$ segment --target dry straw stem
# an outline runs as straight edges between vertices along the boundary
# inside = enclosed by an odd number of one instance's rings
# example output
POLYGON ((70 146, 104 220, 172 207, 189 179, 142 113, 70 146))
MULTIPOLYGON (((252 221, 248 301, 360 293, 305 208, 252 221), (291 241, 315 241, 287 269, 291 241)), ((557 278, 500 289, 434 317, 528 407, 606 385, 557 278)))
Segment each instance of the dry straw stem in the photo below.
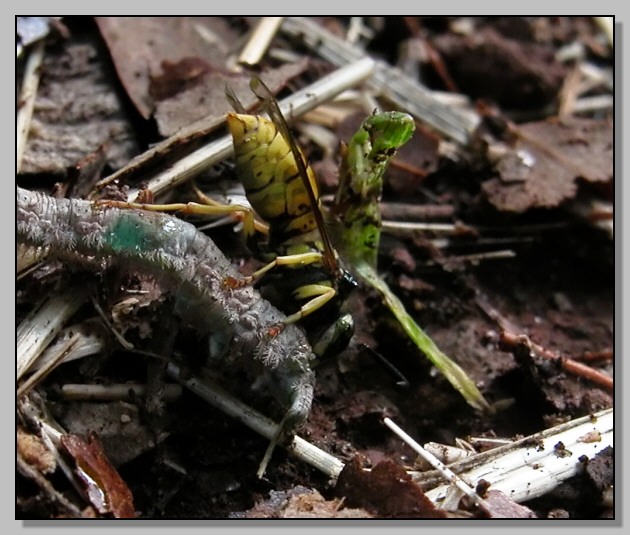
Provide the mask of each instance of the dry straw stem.
MULTIPOLYGON (((311 85, 293 94, 279 103, 282 112, 289 122, 333 98, 343 91, 360 83, 372 74, 374 67, 374 61, 366 57, 362 58, 333 72, 311 85)), ((233 155, 233 142, 229 133, 182 158, 167 169, 158 173, 148 181, 147 187, 154 195, 158 195, 191 179, 212 166, 233 155)), ((139 191, 135 189, 129 192, 128 201, 135 201, 139 191)))
POLYGON ((19 398, 27 392, 34 386, 45 378, 57 365, 63 361, 67 354, 75 350, 75 346, 79 344, 79 334, 74 334, 70 339, 65 341, 58 349, 57 353, 53 358, 49 360, 46 366, 42 366, 19 386, 17 390, 17 397, 19 398))
POLYGON ((258 64, 267 50, 273 38, 277 32, 282 22, 283 17, 262 17, 254 29, 249 39, 238 58, 238 62, 243 65, 252 66, 258 64))
MULTIPOLYGON (((230 394, 208 377, 185 377, 180 368, 175 363, 170 363, 167 368, 167 373, 197 395, 215 407, 242 423, 262 436, 270 440, 277 436, 279 425, 230 394)), ((288 449, 297 457, 332 478, 337 478, 344 466, 340 460, 299 437, 295 435, 288 449)))
POLYGON ((398 436, 416 452, 420 456, 427 462, 437 470, 453 485, 462 493, 467 496, 477 505, 482 505, 483 499, 475 491, 474 489, 443 464, 441 461, 415 441, 389 418, 384 418, 384 424, 398 436))
MULTIPOLYGON (((502 491, 515 502, 520 502, 540 496, 552 490, 565 480, 581 471, 583 455, 590 459, 605 448, 613 445, 613 410, 609 409, 596 414, 571 421, 508 444, 467 458, 460 462, 426 473, 410 472, 432 501, 444 508, 456 509, 463 492, 451 484, 454 471, 468 488, 475 488, 481 478, 491 483, 493 489, 502 491), (561 453, 558 446, 561 442, 565 446, 561 453)), ((237 399, 207 377, 184 378, 179 367, 170 363, 167 371, 170 375, 203 399, 271 441, 277 431, 277 424, 237 399)), ((288 449, 298 458, 321 471, 332 479, 336 479, 345 466, 343 462, 296 435, 288 449)), ((474 499, 479 502, 479 497, 473 492, 474 499)))
POLYGON ((49 366, 52 361, 56 361, 59 354, 64 352, 63 349, 69 339, 77 335, 77 341, 72 347, 56 365, 74 360, 106 351, 111 345, 108 338, 102 330, 98 331, 99 327, 92 322, 84 322, 63 329, 56 338, 54 343, 46 348, 30 367, 29 371, 36 371, 41 368, 49 366))
MULTIPOLYGON (((426 123, 445 136, 462 145, 467 145, 471 134, 480 120, 476 114, 454 109, 433 96, 432 92, 399 70, 379 60, 375 67, 374 74, 368 82, 368 86, 407 112, 426 123)), ((321 26, 307 18, 299 17, 287 17, 282 25, 282 31, 299 40, 325 59, 338 66, 346 65, 366 56, 365 51, 337 37, 321 26)))
MULTIPOLYGON (((103 385, 95 384, 66 384, 61 387, 61 394, 64 400, 100 401, 123 401, 132 402, 142 398, 146 395, 147 389, 144 384, 118 384, 103 385)), ((161 388, 160 395, 161 400, 168 402, 173 401, 181 397, 182 389, 181 385, 177 384, 166 384, 161 388)))
POLYGON ((27 61, 24 75, 22 88, 20 96, 20 107, 17 112, 16 123, 17 130, 16 147, 16 172, 20 172, 23 157, 26 146, 32 116, 38 87, 40 78, 40 68, 42 64, 44 56, 45 41, 43 40, 35 45, 27 61))
POLYGON ((24 320, 18 327, 16 337, 16 378, 18 381, 48 345, 61 330, 67 321, 87 299, 86 292, 78 288, 61 294, 55 294, 41 302, 24 320))
MULTIPOLYGON (((492 489, 500 491, 515 502, 521 502, 541 496, 551 491, 567 479, 579 473, 583 468, 585 459, 591 459, 607 447, 613 447, 614 431, 614 413, 612 408, 598 413, 573 420, 503 446, 481 453, 449 466, 450 469, 474 487, 482 479, 492 485, 492 489)), ((429 472, 416 475, 416 479, 426 491, 427 496, 435 503, 441 504, 445 508, 459 501, 460 494, 456 493, 450 484, 436 484, 439 475, 429 472)))

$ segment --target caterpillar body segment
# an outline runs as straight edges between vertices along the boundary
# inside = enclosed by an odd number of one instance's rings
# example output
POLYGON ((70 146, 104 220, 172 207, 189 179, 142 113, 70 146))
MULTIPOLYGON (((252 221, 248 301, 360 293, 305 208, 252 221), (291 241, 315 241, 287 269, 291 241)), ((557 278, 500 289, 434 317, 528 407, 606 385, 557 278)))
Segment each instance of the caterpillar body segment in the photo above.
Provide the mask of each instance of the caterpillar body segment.
POLYGON ((240 278, 238 272, 212 240, 189 223, 167 214, 127 208, 122 209, 77 199, 58 199, 17 187, 17 239, 21 243, 49 248, 52 255, 83 265, 92 262, 99 270, 104 263, 150 274, 173 295, 175 303, 172 311, 201 334, 207 334, 220 339, 223 350, 212 360, 227 368, 240 365, 254 379, 262 375, 277 400, 287 411, 283 421, 283 433, 290 435, 307 419, 312 401, 315 377, 311 367, 314 355, 302 330, 291 324, 273 337, 260 335, 285 320, 286 316, 262 297, 250 284, 230 289, 223 282, 228 277, 240 278))

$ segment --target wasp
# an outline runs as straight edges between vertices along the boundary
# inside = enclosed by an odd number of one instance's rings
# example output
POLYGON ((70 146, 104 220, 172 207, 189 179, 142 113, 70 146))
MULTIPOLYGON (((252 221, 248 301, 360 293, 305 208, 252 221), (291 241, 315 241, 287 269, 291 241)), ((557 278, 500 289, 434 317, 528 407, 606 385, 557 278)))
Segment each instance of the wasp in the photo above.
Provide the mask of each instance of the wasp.
POLYGON ((305 328, 314 352, 320 358, 340 352, 348 345, 354 330, 352 315, 340 312, 342 303, 358 284, 349 271, 342 267, 325 225, 315 174, 295 141, 273 94, 259 77, 253 76, 249 85, 269 117, 248 114, 232 90, 226 86, 226 96, 235 111, 227 114, 227 124, 233 139, 236 169, 251 207, 237 204, 229 205, 218 203, 197 191, 203 203, 143 204, 115 201, 100 201, 104 206, 155 211, 176 211, 187 214, 230 215, 241 221, 246 235, 251 239, 257 231, 268 234, 267 243, 254 245, 268 263, 248 277, 226 277, 225 285, 235 288, 248 284, 258 284, 262 295, 286 314, 287 318, 267 330, 269 336, 277 335, 285 326, 299 321, 305 328), (331 325, 329 317, 336 317, 331 325))
MULTIPOLYGON (((300 321, 304 325, 315 354, 320 357, 339 352, 346 347, 352 336, 354 328, 351 314, 341 312, 342 305, 357 283, 353 276, 343 267, 326 228, 315 173, 292 136, 286 121, 273 95, 259 77, 254 77, 249 85, 269 117, 248 114, 230 87, 226 88, 226 95, 235 111, 227 114, 227 124, 233 139, 236 169, 252 208, 269 226, 265 257, 269 259, 268 263, 245 279, 227 282, 237 284, 259 282, 262 295, 288 314, 284 324, 300 321)), ((281 324, 270 335, 283 328, 281 324)))

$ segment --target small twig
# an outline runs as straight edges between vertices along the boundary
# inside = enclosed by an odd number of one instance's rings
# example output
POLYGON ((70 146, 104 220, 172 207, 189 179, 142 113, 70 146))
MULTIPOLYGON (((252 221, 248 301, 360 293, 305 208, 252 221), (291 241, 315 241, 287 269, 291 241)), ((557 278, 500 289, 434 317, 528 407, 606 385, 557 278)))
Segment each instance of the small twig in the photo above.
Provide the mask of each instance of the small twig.
POLYGON ((595 351, 587 351, 582 354, 579 358, 579 360, 588 361, 608 360, 612 360, 614 357, 613 348, 606 348, 601 350, 595 351))
MULTIPOLYGON (((146 386, 142 384, 113 384, 109 385, 89 384, 66 384, 61 387, 61 394, 64 400, 87 400, 110 401, 116 400, 129 401, 144 397, 146 392, 146 386)), ((179 384, 165 384, 160 391, 160 398, 166 401, 172 401, 177 399, 181 396, 182 388, 179 384)))
POLYGON ((66 514, 75 518, 81 518, 83 515, 79 508, 69 501, 62 493, 58 492, 46 478, 39 472, 25 461, 22 456, 18 452, 16 466, 18 471, 24 476, 34 481, 47 496, 51 499, 57 502, 66 509, 66 514))
POLYGON ((559 94, 558 119, 565 119, 571 116, 574 112, 575 103, 579 93, 579 84, 581 77, 581 72, 579 67, 574 67, 566 77, 559 94))
POLYGON ((376 350, 366 344, 362 343, 358 345, 365 350, 378 360, 387 370, 391 372, 393 376, 397 379, 396 385, 403 388, 407 388, 411 385, 408 380, 399 369, 395 366, 386 358, 376 350))
POLYGON ((549 359, 558 360, 564 370, 590 380, 609 390, 613 390, 613 379, 605 374, 569 358, 557 354, 532 341, 525 335, 520 335, 514 334, 522 330, 505 318, 481 296, 477 296, 476 302, 478 307, 492 320, 495 321, 502 331, 500 341, 509 348, 513 348, 520 344, 526 344, 529 348, 537 353, 541 356, 549 359))
POLYGON ((62 328, 64 323, 75 313, 86 300, 86 292, 80 289, 76 289, 71 292, 55 295, 44 301, 30 313, 18 327, 16 337, 17 342, 16 349, 16 379, 19 380, 62 328))
MULTIPOLYGON (((598 413, 567 422, 533 435, 465 459, 448 466, 462 478, 471 483, 483 480, 491 484, 491 488, 502 492, 511 499, 518 503, 541 496, 551 491, 567 479, 579 473, 583 468, 583 458, 592 459, 595 455, 614 443, 614 416, 613 409, 608 409, 598 413), (556 447, 560 442, 564 447, 561 452, 556 447)), ((429 472, 414 477, 423 488, 430 488, 425 493, 435 503, 441 503, 450 491, 451 485, 436 484, 436 474, 429 472)))
POLYGON ((25 152, 31 120, 34 108, 40 77, 40 68, 43 62, 45 46, 45 41, 41 40, 34 46, 26 64, 20 100, 20 107, 17 112, 16 123, 17 128, 16 149, 16 168, 18 174, 20 172, 24 153, 25 152))
POLYGON ((471 499, 474 504, 478 506, 482 505, 484 501, 482 497, 477 494, 466 482, 451 470, 445 466, 442 462, 424 448, 406 433, 390 419, 386 417, 383 421, 388 428, 389 428, 416 452, 420 456, 442 475, 448 481, 455 486, 462 492, 471 499))
POLYGON ((391 167, 408 173, 414 176, 421 178, 426 178, 429 174, 426 170, 419 167, 398 159, 393 159, 390 163, 391 167))
POLYGON ((93 305, 99 316, 106 325, 110 331, 125 350, 130 351, 135 349, 133 344, 127 341, 121 333, 113 325, 96 299, 92 295, 91 300, 93 305))
POLYGON ((502 446, 512 443, 512 440, 508 439, 501 438, 479 437, 470 437, 467 439, 470 444, 475 445, 481 449, 483 448, 488 449, 488 447, 497 448, 495 447, 502 446))
POLYGON ((510 331, 504 330, 501 335, 500 343, 506 347, 511 348, 524 344, 542 357, 560 362, 562 369, 591 381, 611 391, 614 389, 613 378, 601 372, 570 358, 562 356, 534 342, 526 335, 517 335, 510 331))
MULTIPOLYGON (((279 103, 284 116, 290 121, 329 100, 344 90, 361 82, 372 74, 374 67, 374 61, 369 58, 366 57, 333 72, 311 85, 295 93, 279 103)), ((219 162, 233 155, 233 143, 230 135, 226 135, 184 157, 165 170, 158 173, 148 182, 147 188, 156 196, 189 180, 219 162)), ((128 201, 135 201, 140 190, 134 189, 128 193, 128 201)))
POLYGON ((381 215, 384 220, 409 220, 432 221, 438 219, 448 219, 453 217, 455 210, 454 205, 421 205, 409 203, 396 203, 383 201, 379 205, 381 215))
POLYGON ((447 90, 453 93, 458 93, 460 92, 456 84, 452 78, 438 51, 434 47, 429 40, 425 39, 419 23, 417 17, 404 17, 404 21, 411 32, 414 38, 422 43, 424 57, 429 62, 444 84, 447 90))
POLYGON ((249 39, 238 58, 238 63, 249 66, 253 66, 259 63, 269 46, 273 38, 277 32, 282 22, 283 17, 262 17, 253 31, 249 39))
POLYGON ((614 204, 593 199, 578 202, 574 202, 571 206, 571 210, 578 215, 593 225, 598 227, 607 232, 609 239, 614 238, 614 204))
MULTIPOLYGON (((170 363, 167 368, 167 373, 210 404, 234 418, 264 437, 270 440, 278 433, 278 424, 267 418, 227 392, 213 381, 206 377, 193 377, 187 378, 176 364, 170 363)), ((337 478, 345 466, 341 461, 298 436, 294 436, 288 450, 305 462, 332 478, 337 478)))
MULTIPOLYGON (((433 221, 437 219, 449 219, 453 217, 455 210, 453 205, 441 205, 437 204, 423 205, 408 203, 381 201, 379 204, 379 211, 383 220, 410 221, 433 221)), ((329 206, 334 200, 334 195, 323 195, 319 198, 325 206, 329 206)))
POLYGON ((32 387, 44 378, 55 369, 60 362, 71 352, 74 347, 79 341, 79 334, 75 334, 60 347, 55 358, 49 360, 47 365, 41 367, 19 386, 17 390, 17 398, 19 398, 29 391, 32 387))

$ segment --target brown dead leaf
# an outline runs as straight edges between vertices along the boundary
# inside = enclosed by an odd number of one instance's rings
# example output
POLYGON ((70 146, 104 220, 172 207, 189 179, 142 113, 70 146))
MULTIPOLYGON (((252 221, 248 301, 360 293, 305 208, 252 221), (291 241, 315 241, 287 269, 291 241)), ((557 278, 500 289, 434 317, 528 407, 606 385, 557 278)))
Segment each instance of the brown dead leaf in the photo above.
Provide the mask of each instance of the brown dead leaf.
POLYGON ((516 138, 515 144, 494 163, 500 176, 483 183, 483 190, 492 204, 502 211, 523 212, 531 208, 554 207, 576 195, 578 178, 591 182, 609 182, 613 175, 613 130, 611 120, 573 119, 535 122, 512 128, 516 138))
MULTIPOLYGON (((225 89, 227 85, 231 87, 246 108, 253 106, 257 100, 249 88, 249 82, 251 77, 250 73, 228 73, 213 69, 207 71, 195 79, 195 83, 191 83, 189 87, 156 104, 155 118, 161 135, 168 137, 186 127, 186 131, 206 132, 222 123, 226 114, 231 108, 225 96, 225 89)), ((274 94, 278 91, 290 80, 304 71, 308 64, 306 59, 298 62, 284 65, 276 69, 269 69, 262 72, 260 76, 274 94)))
POLYGON ((482 511, 482 517, 486 518, 501 519, 532 518, 538 518, 532 510, 509 499, 503 492, 495 490, 489 490, 484 497, 484 501, 482 511))
POLYGON ((288 491, 271 491, 269 499, 258 503, 244 515, 248 518, 300 518, 304 519, 311 518, 373 518, 373 516, 364 509, 345 508, 342 500, 326 500, 318 491, 300 486, 296 486, 288 491))
MULTIPOLYGON (((176 95, 171 99, 158 103, 157 120, 162 131, 178 130, 177 132, 129 162, 127 166, 103 180, 99 187, 118 181, 127 180, 132 176, 145 172, 163 165, 168 165, 168 161, 190 150, 190 146, 214 130, 224 122, 226 113, 230 110, 225 94, 225 85, 228 75, 215 73, 216 77, 208 77, 203 84, 192 89, 176 95), (204 111, 200 112, 196 107, 203 103, 204 111), (217 85, 212 85, 211 80, 214 80, 217 85), (192 118, 190 106, 194 113, 192 118), (195 120, 188 125, 189 120, 195 120)), ((287 64, 275 69, 269 69, 259 75, 272 92, 276 93, 291 79, 307 69, 309 62, 304 60, 291 64, 287 64)), ((257 100, 249 88, 250 75, 241 74, 228 77, 230 85, 245 107, 250 108, 257 100)))
POLYGON ((403 518, 445 518, 447 513, 436 508, 434 504, 428 499, 417 484, 413 482, 411 478, 403 468, 390 461, 383 461, 378 464, 369 472, 363 470, 359 458, 355 456, 345 467, 339 476, 335 490, 338 495, 346 498, 346 502, 351 506, 364 508, 380 517, 403 518))
POLYGON ((100 442, 107 452, 108 458, 115 466, 119 466, 132 460, 153 448, 169 435, 165 432, 153 429, 141 418, 140 409, 135 405, 121 401, 103 402, 89 402, 74 402, 68 405, 60 421, 69 432, 78 435, 88 435, 93 429, 98 429, 100 442))
POLYGON ((453 79, 461 91, 475 97, 492 99, 504 107, 521 108, 545 105, 555 97, 560 89, 565 73, 564 67, 554 58, 553 49, 534 43, 520 42, 507 38, 490 28, 481 28, 468 35, 461 35, 453 33, 441 35, 432 42, 441 55, 453 79))
POLYGON ((105 454, 96 434, 90 433, 87 441, 76 435, 67 434, 61 437, 62 445, 75 462, 75 473, 84 486, 84 490, 90 502, 101 514, 110 514, 116 518, 135 518, 135 511, 131 492, 105 454))
POLYGON ((151 76, 151 83, 149 89, 150 96, 156 101, 166 100, 180 92, 199 83, 204 74, 211 70, 212 66, 200 58, 194 57, 187 57, 175 62, 171 62, 167 60, 162 61, 162 74, 155 76, 151 76))
POLYGON ((585 476, 589 482, 593 485, 597 492, 602 493, 609 487, 614 484, 614 450, 608 446, 587 462, 585 469, 585 476))
POLYGON ((225 18, 217 17, 97 17, 96 21, 100 31, 109 49, 119 77, 130 98, 142 116, 148 120, 154 109, 154 103, 149 93, 152 75, 157 75, 161 70, 162 61, 176 62, 185 58, 198 57, 213 65, 223 67, 227 56, 240 34, 231 28, 225 18))

